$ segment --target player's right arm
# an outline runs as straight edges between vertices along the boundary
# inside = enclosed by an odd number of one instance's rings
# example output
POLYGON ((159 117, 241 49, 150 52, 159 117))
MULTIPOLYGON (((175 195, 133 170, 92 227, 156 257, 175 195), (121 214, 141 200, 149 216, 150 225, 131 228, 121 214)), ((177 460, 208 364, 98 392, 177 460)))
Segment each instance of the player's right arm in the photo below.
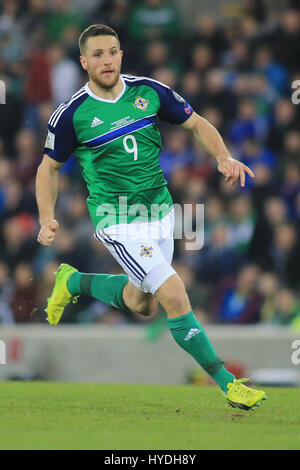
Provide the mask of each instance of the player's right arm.
POLYGON ((245 173, 248 173, 252 178, 255 176, 250 168, 232 157, 225 145, 223 140, 217 129, 213 126, 205 119, 198 115, 184 99, 170 88, 154 80, 151 86, 157 90, 161 105, 157 116, 168 122, 181 125, 185 129, 193 132, 195 138, 206 151, 216 158, 218 165, 218 170, 226 177, 225 181, 233 185, 240 177, 241 186, 245 186, 245 173))
POLYGON ((36 179, 36 197, 38 208, 40 225, 41 227, 38 234, 37 241, 44 246, 50 246, 54 239, 56 231, 58 227, 58 223, 54 218, 54 210, 58 192, 59 170, 63 164, 63 163, 57 161, 44 154, 43 160, 38 169, 36 179))
POLYGON ((36 196, 39 213, 39 219, 41 227, 37 239, 38 242, 45 246, 50 246, 54 239, 56 231, 58 227, 58 223, 54 218, 54 210, 58 192, 59 170, 76 148, 77 142, 73 124, 73 114, 67 103, 59 107, 51 116, 48 125, 48 133, 45 145, 43 160, 38 169, 36 179, 36 196))

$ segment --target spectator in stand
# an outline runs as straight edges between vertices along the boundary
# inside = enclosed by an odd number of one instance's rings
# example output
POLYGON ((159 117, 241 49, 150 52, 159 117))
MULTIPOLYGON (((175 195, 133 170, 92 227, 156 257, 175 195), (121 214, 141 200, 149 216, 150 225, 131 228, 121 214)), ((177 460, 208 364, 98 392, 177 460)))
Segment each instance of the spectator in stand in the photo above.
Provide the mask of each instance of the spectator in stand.
POLYGON ((10 306, 14 291, 13 281, 9 277, 8 268, 6 264, 0 261, 0 324, 9 324, 14 323, 14 319, 13 312, 10 306))
POLYGON ((81 32, 85 26, 82 16, 78 10, 74 9, 71 0, 53 0, 49 13, 48 13, 46 22, 47 34, 50 41, 57 42, 63 41, 70 38, 68 36, 70 32, 72 37, 74 42, 77 40, 81 32))
POLYGON ((73 193, 73 197, 69 201, 67 209, 64 215, 64 224, 72 233, 74 235, 76 244, 80 246, 90 239, 90 236, 92 228, 86 205, 86 199, 81 192, 73 193))
POLYGON ((137 42, 135 44, 146 45, 149 41, 158 40, 164 40, 174 44, 180 38, 181 26, 180 15, 175 3, 167 0, 143 0, 143 3, 134 4, 130 13, 128 28, 131 39, 137 42))
POLYGON ((171 181, 173 173, 180 169, 185 168, 191 167, 195 164, 197 160, 197 156, 194 150, 190 144, 189 137, 188 133, 183 129, 173 129, 169 131, 166 137, 166 143, 165 147, 160 154, 160 164, 162 169, 164 173, 165 178, 169 181, 171 181))
POLYGON ((290 162, 285 165, 282 182, 280 189, 280 194, 287 206, 290 218, 294 219, 296 215, 296 198, 300 190, 300 164, 295 162, 290 162))
POLYGON ((205 220, 204 226, 205 234, 205 244, 211 244, 211 237, 213 232, 215 228, 218 224, 225 225, 227 221, 227 215, 225 209, 225 205, 223 199, 216 195, 212 195, 206 199, 204 208, 205 212, 204 218, 205 220))
POLYGON ((229 49, 224 52, 221 59, 221 65, 225 67, 230 74, 230 79, 231 81, 238 78, 240 73, 249 73, 251 69, 251 62, 249 48, 246 41, 240 38, 233 40, 229 49))
POLYGON ((25 197, 23 192, 21 183, 16 178, 10 178, 2 183, 2 191, 3 199, 2 216, 0 220, 3 223, 5 220, 17 215, 25 210, 24 203, 24 199, 25 197))
POLYGON ((257 111, 258 115, 265 117, 267 121, 269 128, 274 106, 278 97, 278 94, 271 84, 269 84, 267 78, 262 74, 252 74, 251 87, 250 92, 254 102, 256 111, 257 111))
POLYGON ((255 323, 259 322, 260 307, 261 307, 263 299, 257 287, 257 280, 259 273, 259 268, 254 265, 246 265, 238 274, 235 279, 225 279, 221 284, 214 297, 214 307, 213 309, 215 321, 225 323, 255 323))
POLYGON ((277 196, 267 199, 264 205, 264 212, 267 222, 269 223, 273 230, 277 227, 284 223, 288 221, 288 216, 287 207, 283 199, 277 196))
POLYGON ((180 92, 196 111, 196 112, 200 112, 200 109, 203 109, 205 96, 201 79, 197 72, 192 71, 188 71, 187 73, 183 75, 181 82, 181 87, 180 92))
POLYGON ((1 154, 0 159, 0 188, 3 189, 3 187, 4 183, 11 179, 12 179, 14 170, 13 166, 13 162, 3 154, 1 154))
POLYGON ((206 74, 204 82, 206 92, 203 98, 204 102, 203 105, 206 107, 213 107, 217 109, 222 113, 222 117, 227 121, 232 119, 236 115, 237 109, 237 102, 236 97, 230 89, 226 87, 226 83, 224 71, 220 69, 212 69, 206 74))
POLYGON ((160 41, 151 41, 147 46, 145 53, 145 60, 146 64, 143 64, 143 68, 140 75, 153 76, 155 70, 159 68, 167 68, 172 70, 176 75, 183 72, 181 61, 176 57, 172 56, 170 46, 166 42, 160 41))
POLYGON ((215 61, 214 58, 213 53, 209 46, 200 43, 195 45, 191 52, 191 57, 190 61, 189 68, 190 69, 196 72, 202 76, 209 71, 211 67, 215 65, 215 61))
POLYGON ((271 321, 272 316, 273 317, 276 304, 276 295, 280 287, 280 283, 278 277, 271 271, 267 271, 260 274, 258 281, 258 286, 259 290, 263 297, 263 301, 260 310, 260 322, 266 323, 271 321))
MULTIPOLYGON (((92 3, 94 3, 98 11, 94 12, 89 12, 88 19, 91 24, 101 23, 104 24, 108 24, 114 29, 118 32, 118 36, 120 40, 121 44, 126 42, 127 44, 128 40, 127 21, 128 20, 130 5, 130 0, 99 0, 92 0, 92 3)), ((75 1, 81 1, 84 5, 87 2, 80 0, 75 1)))
POLYGON ((22 24, 22 28, 27 41, 29 41, 30 48, 35 47, 36 44, 42 44, 45 42, 46 32, 46 25, 49 12, 49 6, 47 0, 28 0, 28 7, 23 19, 22 24))
MULTIPOLYGON (((145 74, 145 76, 152 76, 154 69, 168 65, 169 67, 170 59, 170 55, 169 51, 168 46, 165 42, 161 41, 153 41, 148 44, 145 52, 145 56, 146 66, 145 70, 141 71, 141 74, 145 74)), ((144 63, 143 68, 144 70, 144 63)))
MULTIPOLYGON (((3 139, 0 139, 0 157, 1 159, 6 157, 5 152, 5 148, 3 139)), ((2 175, 1 174, 0 172, 0 179, 2 175)))
POLYGON ((3 244, 1 252, 1 257, 4 262, 12 271, 20 262, 24 262, 31 263, 37 248, 33 236, 35 234, 34 227, 34 219, 27 216, 27 221, 23 219, 21 214, 19 214, 6 220, 3 225, 3 244))
POLYGON ((243 194, 233 198, 229 205, 229 217, 228 222, 230 233, 230 239, 232 247, 239 252, 243 254, 247 253, 253 235, 255 222, 254 212, 250 196, 245 194, 243 194))
POLYGON ((18 133, 16 137, 16 147, 15 170, 15 176, 23 185, 28 187, 30 183, 33 184, 38 166, 41 158, 40 154, 40 150, 37 146, 36 138, 32 129, 26 129, 21 129, 18 133))
POLYGON ((300 191, 299 191, 295 199, 295 216, 294 221, 297 232, 297 239, 300 240, 300 191))
POLYGON ((285 223, 275 228, 274 235, 274 239, 267 253, 270 265, 269 266, 277 275, 281 282, 285 283, 289 287, 293 289, 299 288, 300 284, 300 272, 299 268, 300 262, 300 251, 299 242, 297 239, 297 232, 294 226, 290 223, 285 223))
POLYGON ((277 31, 272 38, 272 47, 275 58, 286 67, 290 74, 298 70, 298 64, 294 57, 300 57, 300 12, 295 9, 287 9, 282 12, 279 27, 277 31))
POLYGON ((282 98, 275 103, 274 117, 274 121, 268 131, 267 144, 270 149, 279 154, 283 151, 284 145, 284 140, 287 133, 291 131, 299 131, 299 124, 297 116, 296 106, 288 99, 282 98))
POLYGON ((274 179, 272 170, 269 165, 262 163, 257 163, 254 165, 255 179, 255 183, 253 186, 251 195, 253 204, 257 213, 259 214, 263 207, 265 201, 269 198, 274 196, 278 193, 277 188, 277 183, 274 179))
POLYGON ((30 321, 32 316, 35 312, 37 308, 37 287, 34 281, 33 277, 33 273, 31 267, 29 263, 20 263, 15 267, 14 274, 14 282, 15 290, 10 304, 14 315, 14 318, 17 323, 22 322, 26 322, 30 321))
POLYGON ((252 85, 252 75, 250 72, 246 73, 242 73, 236 74, 228 72, 226 79, 227 84, 231 89, 236 98, 237 102, 240 103, 242 99, 250 99, 250 93, 252 85))
POLYGON ((38 106, 43 103, 51 101, 52 97, 51 80, 51 66, 45 49, 43 46, 35 44, 33 48, 29 50, 27 60, 29 71, 26 78, 26 82, 24 88, 24 93, 25 111, 23 117, 23 127, 29 127, 35 130, 38 126, 38 106))
POLYGON ((274 309, 271 316, 268 320, 269 324, 282 326, 283 325, 288 326, 292 326, 295 321, 300 318, 300 305, 299 301, 292 290, 285 288, 281 288, 276 292, 275 297, 274 309))
MULTIPOLYGON (((111 15, 115 3, 118 3, 118 1, 112 0, 89 0, 88 2, 85 0, 72 0, 72 8, 76 11, 81 13, 82 17, 86 18, 89 24, 93 24, 100 23, 98 16, 100 14, 107 22, 109 18, 107 14, 107 10, 111 15)), ((129 1, 127 0, 121 1, 121 3, 126 3, 129 1)), ((102 22, 106 25, 105 21, 102 22)))
MULTIPOLYGON (((34 186, 32 181, 30 185, 23 187, 19 180, 14 178, 11 178, 2 184, 3 196, 3 211, 2 216, 0 212, 0 225, 7 219, 14 216, 21 216, 20 221, 25 218, 32 222, 30 222, 30 226, 35 227, 36 206, 36 202, 34 194, 34 186)), ((31 232, 29 232, 29 236, 33 236, 31 232)))
POLYGON ((0 28, 7 31, 11 31, 19 27, 19 20, 22 15, 22 8, 18 0, 4 0, 1 2, 0 15, 0 28))
POLYGON ((21 1, 13 0, 2 0, 0 8, 0 59, 4 62, 5 66, 9 72, 17 71, 17 65, 24 56, 24 45, 25 41, 22 32, 21 23, 24 11, 22 11, 21 1))
POLYGON ((237 151, 242 148, 243 143, 248 139, 255 139, 260 142, 264 142, 267 135, 268 127, 266 119, 262 117, 257 114, 253 100, 249 99, 242 99, 239 103, 238 107, 238 111, 237 118, 233 120, 231 125, 229 129, 229 139, 231 140, 237 151))
POLYGON ((6 74, 6 70, 3 75, 1 72, 1 58, 0 61, 0 75, 1 79, 5 81, 6 87, 6 102, 5 106, 0 103, 0 138, 3 143, 4 149, 5 154, 10 157, 14 155, 15 150, 14 145, 16 135, 22 123, 22 118, 24 107, 24 102, 21 98, 14 94, 13 90, 11 86, 11 80, 6 74))
POLYGON ((282 154, 277 166, 279 175, 282 175, 282 171, 286 164, 291 162, 292 163, 299 163, 300 147, 300 132, 296 130, 285 133, 284 139, 284 146, 282 154))
POLYGON ((195 27, 187 42, 187 50, 192 50, 196 44, 207 44, 214 53, 217 60, 220 58, 221 54, 225 51, 228 46, 223 29, 223 28, 218 25, 216 21, 212 16, 206 15, 201 14, 196 16, 195 27))
POLYGON ((255 53, 254 66, 258 72, 262 72, 267 79, 269 83, 282 97, 286 97, 290 95, 290 82, 289 75, 285 67, 279 62, 274 60, 274 57, 271 48, 266 46, 261 46, 263 47, 258 48, 255 53))
POLYGON ((251 259, 256 263, 263 268, 270 267, 269 259, 267 254, 270 246, 272 244, 274 237, 274 232, 277 227, 287 222, 288 218, 287 208, 283 200, 279 197, 271 197, 266 200, 263 205, 263 209, 257 216, 254 230, 248 252, 249 259, 251 259))
POLYGON ((248 15, 253 17, 258 23, 262 23, 263 24, 268 18, 267 14, 268 14, 267 8, 264 0, 246 0, 243 5, 245 13, 248 15))
POLYGON ((239 18, 239 23, 241 35, 241 39, 246 42, 249 52, 251 58, 255 50, 265 42, 265 38, 263 34, 264 30, 254 17, 250 14, 244 14, 239 18))
POLYGON ((159 67, 153 71, 153 76, 152 74, 153 79, 165 84, 173 89, 177 89, 177 75, 175 71, 168 67, 159 67))
POLYGON ((52 43, 47 50, 47 55, 50 66, 50 82, 52 93, 52 100, 56 108, 62 103, 69 100, 72 95, 80 88, 81 82, 81 73, 79 68, 72 59, 68 59, 65 47, 60 43, 52 43))
POLYGON ((210 243, 205 245, 195 258, 195 268, 197 272, 197 279, 204 284, 213 283, 217 283, 228 276, 237 273, 243 262, 244 258, 231 244, 229 226, 222 224, 218 224, 212 229, 210 243))

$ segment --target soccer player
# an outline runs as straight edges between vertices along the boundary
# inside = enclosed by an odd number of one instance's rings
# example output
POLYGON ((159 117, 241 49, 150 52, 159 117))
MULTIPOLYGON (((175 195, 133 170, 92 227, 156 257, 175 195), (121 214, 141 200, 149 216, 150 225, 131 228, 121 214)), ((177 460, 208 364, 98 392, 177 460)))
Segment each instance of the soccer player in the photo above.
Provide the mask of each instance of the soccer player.
POLYGON ((74 154, 78 160, 89 191, 87 202, 90 215, 95 228, 95 237, 106 246, 122 267, 126 274, 115 275, 79 273, 76 268, 66 264, 60 266, 57 273, 54 288, 46 309, 49 323, 55 326, 59 321, 68 302, 76 302, 81 294, 86 294, 121 309, 125 308, 142 315, 149 315, 155 312, 159 301, 166 312, 170 331, 178 345, 190 354, 218 384, 224 396, 232 406, 249 410, 266 398, 264 392, 246 387, 243 383, 246 379, 236 379, 224 366, 225 362, 218 357, 203 327, 194 315, 183 283, 171 265, 173 253, 173 204, 159 162, 161 146, 160 134, 155 123, 156 116, 170 123, 177 124, 192 132, 195 138, 218 162, 218 168, 230 185, 240 181, 242 187, 245 183, 245 172, 254 177, 251 170, 231 156, 217 130, 204 119, 198 115, 184 99, 167 86, 149 78, 121 74, 122 52, 116 31, 104 25, 92 25, 80 34, 79 42, 81 67, 88 72, 89 81, 65 103, 61 104, 50 117, 43 160, 37 171, 36 192, 41 227, 37 239, 43 246, 51 246, 59 226, 53 215, 58 191, 59 170, 70 155, 74 154))

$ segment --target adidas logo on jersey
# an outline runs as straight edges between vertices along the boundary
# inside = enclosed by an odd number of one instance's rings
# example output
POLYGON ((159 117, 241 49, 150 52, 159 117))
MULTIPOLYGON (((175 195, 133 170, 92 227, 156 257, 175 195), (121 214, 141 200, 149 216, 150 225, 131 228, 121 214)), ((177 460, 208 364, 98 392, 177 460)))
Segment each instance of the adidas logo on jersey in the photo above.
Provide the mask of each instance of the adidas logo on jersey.
POLYGON ((202 332, 200 331, 202 330, 195 328, 191 328, 188 333, 186 337, 185 336, 184 341, 188 341, 193 337, 202 332))
POLYGON ((96 117, 95 116, 91 125, 92 128, 104 123, 105 122, 96 117))

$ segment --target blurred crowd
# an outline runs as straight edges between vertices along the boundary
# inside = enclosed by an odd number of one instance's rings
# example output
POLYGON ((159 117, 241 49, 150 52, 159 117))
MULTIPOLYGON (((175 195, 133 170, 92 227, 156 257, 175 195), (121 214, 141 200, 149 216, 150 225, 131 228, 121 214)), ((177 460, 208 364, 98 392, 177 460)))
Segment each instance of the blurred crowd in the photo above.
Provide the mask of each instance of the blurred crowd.
MULTIPOLYGON (((205 204, 205 240, 203 250, 185 251, 185 240, 175 240, 174 266, 186 285, 195 312, 203 322, 285 325, 300 329, 300 106, 292 103, 292 82, 300 78, 300 1, 287 1, 285 10, 270 10, 262 0, 243 1, 234 17, 226 17, 220 22, 208 15, 197 15, 186 25, 176 1, 158 0, 51 0, 1 0, 0 5, 0 79, 6 84, 6 104, 0 104, 0 323, 45 322, 44 308, 53 284, 54 272, 61 262, 70 263, 81 271, 120 273, 121 269, 105 248, 93 236, 93 229, 86 207, 87 192, 76 160, 72 156, 61 170, 56 215, 60 225, 53 247, 45 248, 37 244, 38 221, 34 187, 36 170, 41 161, 48 120, 55 107, 64 102, 88 80, 79 63, 78 35, 89 24, 104 23, 118 31, 124 53, 123 72, 151 77, 170 86, 187 99, 196 111, 219 130, 233 156, 251 168, 256 176, 254 180, 247 176, 245 188, 227 185, 217 169, 216 162, 181 127, 160 123, 164 148, 161 154, 161 162, 174 202, 182 204, 205 204)), ((79 303, 66 310, 63 321, 79 323, 108 322, 119 324, 144 321, 132 313, 115 310, 83 295, 79 303)))

